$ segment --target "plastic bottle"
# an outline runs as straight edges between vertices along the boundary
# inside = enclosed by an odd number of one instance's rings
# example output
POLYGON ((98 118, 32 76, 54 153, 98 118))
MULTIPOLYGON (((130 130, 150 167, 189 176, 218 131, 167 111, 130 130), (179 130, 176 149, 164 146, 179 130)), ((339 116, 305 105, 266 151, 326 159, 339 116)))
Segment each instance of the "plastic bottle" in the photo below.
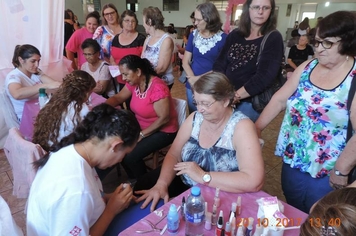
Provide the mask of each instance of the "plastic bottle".
POLYGON ((169 210, 167 217, 167 229, 168 233, 172 235, 177 233, 178 232, 179 224, 179 215, 177 211, 177 208, 175 204, 171 204, 169 210))
POLYGON ((38 100, 40 108, 41 110, 44 107, 47 102, 48 99, 44 88, 40 88, 39 91, 39 95, 38 100))
POLYGON ((186 222, 185 235, 188 236, 202 236, 204 233, 204 229, 205 209, 204 202, 205 202, 202 196, 201 195, 201 191, 199 187, 195 186, 194 185, 191 189, 191 193, 188 197, 185 207, 185 218, 186 222))

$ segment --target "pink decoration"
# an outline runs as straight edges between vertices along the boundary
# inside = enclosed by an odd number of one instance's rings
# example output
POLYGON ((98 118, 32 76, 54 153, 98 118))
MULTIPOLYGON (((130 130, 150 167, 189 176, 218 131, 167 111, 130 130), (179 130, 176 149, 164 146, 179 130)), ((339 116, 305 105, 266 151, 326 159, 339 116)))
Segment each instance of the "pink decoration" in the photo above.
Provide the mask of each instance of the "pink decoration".
POLYGON ((230 20, 234 4, 235 5, 243 4, 246 1, 244 0, 229 0, 228 3, 228 5, 226 9, 226 20, 223 28, 225 33, 227 33, 227 35, 230 31, 230 20))

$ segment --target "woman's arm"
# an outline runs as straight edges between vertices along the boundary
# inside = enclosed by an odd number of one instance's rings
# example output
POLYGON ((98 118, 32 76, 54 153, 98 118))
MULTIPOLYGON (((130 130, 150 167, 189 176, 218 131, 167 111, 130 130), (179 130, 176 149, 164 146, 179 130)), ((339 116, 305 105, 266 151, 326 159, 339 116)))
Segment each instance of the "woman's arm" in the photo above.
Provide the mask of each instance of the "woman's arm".
POLYGON ((155 208, 158 202, 161 198, 164 199, 165 203, 169 201, 168 187, 176 176, 176 172, 174 170, 174 165, 182 161, 181 156, 181 151, 184 145, 189 139, 192 129, 192 124, 193 118, 195 113, 192 113, 184 122, 180 128, 176 137, 174 141, 164 159, 161 170, 159 178, 155 186, 148 190, 137 191, 134 193, 140 194, 144 194, 135 201, 139 202, 145 200, 141 207, 141 208, 145 208, 152 200, 152 204, 150 209, 151 213, 155 208))
POLYGON ((163 40, 160 51, 159 55, 158 64, 155 70, 158 75, 164 75, 168 68, 171 63, 171 61, 173 54, 174 45, 173 40, 171 37, 167 37, 167 38, 163 40))
POLYGON ((98 94, 102 94, 106 92, 108 86, 111 81, 112 77, 111 77, 108 65, 104 64, 103 64, 101 68, 100 68, 98 81, 96 86, 93 91, 98 94))
POLYGON ((236 39, 240 37, 237 32, 238 31, 231 31, 233 32, 229 33, 223 46, 221 51, 220 51, 219 55, 213 65, 213 66, 212 70, 216 72, 220 72, 224 74, 226 74, 226 70, 229 63, 228 60, 228 51, 229 51, 231 46, 237 41, 236 39))
POLYGON ((71 65, 74 70, 77 70, 77 66, 75 62, 74 53, 71 51, 67 49, 66 50, 66 55, 68 59, 72 61, 71 65))
POLYGON ((106 103, 114 107, 115 107, 121 104, 129 98, 132 94, 130 90, 125 86, 124 87, 118 94, 116 94, 108 99, 107 99, 105 103, 106 103))
POLYGON ((298 68, 297 67, 297 65, 293 62, 291 58, 288 58, 287 61, 290 66, 294 69, 298 68))

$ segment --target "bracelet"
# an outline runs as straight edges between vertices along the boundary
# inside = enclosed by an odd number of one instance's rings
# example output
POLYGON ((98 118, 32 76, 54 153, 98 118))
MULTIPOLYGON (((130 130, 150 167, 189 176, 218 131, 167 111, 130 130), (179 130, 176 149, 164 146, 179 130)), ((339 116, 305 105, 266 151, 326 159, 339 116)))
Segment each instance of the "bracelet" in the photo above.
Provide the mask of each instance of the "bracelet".
POLYGON ((338 170, 334 168, 334 171, 337 176, 348 177, 348 174, 344 175, 346 174, 343 174, 338 170))
POLYGON ((145 136, 141 130, 140 135, 142 138, 145 138, 145 136))

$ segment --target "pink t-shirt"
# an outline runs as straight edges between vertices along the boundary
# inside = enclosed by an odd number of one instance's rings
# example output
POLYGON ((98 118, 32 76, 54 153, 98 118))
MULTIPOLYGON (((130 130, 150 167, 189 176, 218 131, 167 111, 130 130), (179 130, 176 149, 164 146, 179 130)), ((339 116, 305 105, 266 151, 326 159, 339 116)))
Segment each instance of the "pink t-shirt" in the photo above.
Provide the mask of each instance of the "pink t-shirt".
POLYGON ((134 113, 139 123, 142 130, 150 126, 153 122, 157 120, 158 118, 153 106, 154 102, 158 101, 167 97, 169 98, 170 104, 170 117, 169 122, 160 129, 161 132, 172 133, 176 132, 178 129, 178 120, 177 113, 175 109, 173 101, 168 87, 164 81, 157 77, 154 77, 151 82, 148 88, 144 93, 140 93, 138 86, 132 86, 126 82, 126 87, 132 92, 132 96, 130 104, 130 108, 134 113))
POLYGON ((82 68, 81 67, 84 62, 86 62, 84 55, 83 57, 83 52, 81 48, 81 45, 85 39, 94 37, 93 36, 93 33, 91 33, 84 27, 80 29, 75 31, 72 35, 67 43, 66 48, 68 50, 74 53, 77 53, 78 59, 78 68, 82 68))

